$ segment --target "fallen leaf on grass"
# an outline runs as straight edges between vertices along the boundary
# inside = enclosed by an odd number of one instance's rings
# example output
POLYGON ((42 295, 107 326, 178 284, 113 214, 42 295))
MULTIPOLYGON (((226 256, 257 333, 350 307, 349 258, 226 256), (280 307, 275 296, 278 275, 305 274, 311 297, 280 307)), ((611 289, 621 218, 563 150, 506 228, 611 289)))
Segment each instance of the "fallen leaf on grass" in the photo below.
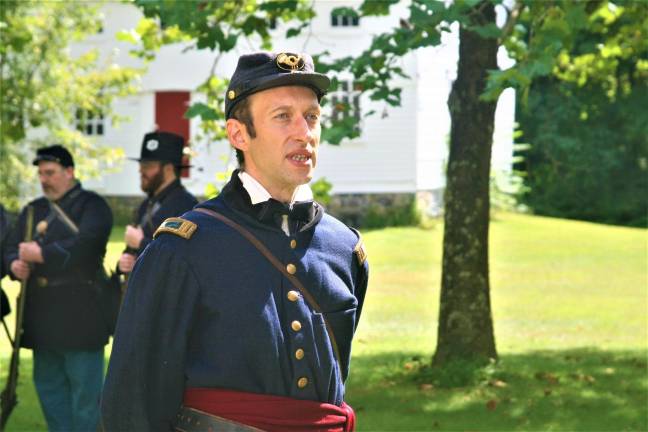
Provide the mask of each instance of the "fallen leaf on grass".
POLYGON ((492 400, 487 401, 486 406, 487 409, 491 411, 493 411, 497 408, 498 402, 498 401, 494 399, 490 399, 492 400))
POLYGON ((589 375, 585 375, 583 379, 584 379, 585 382, 590 383, 594 383, 596 380, 593 376, 589 375))
POLYGON ((509 385, 505 382, 501 380, 492 380, 488 382, 488 384, 489 386, 499 388, 504 388, 508 386, 509 385))
POLYGON ((537 372, 534 376, 536 379, 545 381, 552 385, 555 384, 559 384, 559 377, 554 374, 547 372, 537 372))
POLYGON ((596 380, 593 376, 580 373, 573 373, 569 375, 572 378, 579 381, 583 381, 591 384, 595 382, 596 380))
POLYGON ((615 369, 610 367, 604 369, 604 373, 608 375, 611 375, 615 373, 615 369))
POLYGON ((434 388, 433 384, 428 383, 424 383, 419 386, 419 390, 424 391, 432 391, 434 388))

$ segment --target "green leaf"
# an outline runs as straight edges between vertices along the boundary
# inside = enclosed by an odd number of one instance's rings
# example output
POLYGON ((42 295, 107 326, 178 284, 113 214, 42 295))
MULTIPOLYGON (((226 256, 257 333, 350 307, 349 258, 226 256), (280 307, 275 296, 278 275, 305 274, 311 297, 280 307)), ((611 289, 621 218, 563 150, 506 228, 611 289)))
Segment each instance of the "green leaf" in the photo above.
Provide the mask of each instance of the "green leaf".
POLYGON ((298 6, 298 1, 294 0, 274 0, 261 3, 258 7, 261 11, 271 12, 274 14, 279 14, 283 11, 293 11, 297 10, 298 6))
POLYGON ((362 4, 359 9, 362 16, 382 16, 389 15, 390 7, 395 4, 399 3, 399 0, 365 0, 362 4))
POLYGON ((203 103, 199 102, 191 105, 185 113, 184 118, 190 118, 199 117, 203 120, 216 120, 219 118, 218 114, 214 109, 203 103))

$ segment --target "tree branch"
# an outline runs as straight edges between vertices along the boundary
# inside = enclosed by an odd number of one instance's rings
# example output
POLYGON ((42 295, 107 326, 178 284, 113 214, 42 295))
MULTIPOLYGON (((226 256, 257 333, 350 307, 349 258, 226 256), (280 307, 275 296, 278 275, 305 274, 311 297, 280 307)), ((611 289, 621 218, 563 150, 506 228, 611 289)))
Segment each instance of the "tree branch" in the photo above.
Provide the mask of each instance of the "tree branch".
POLYGON ((509 36, 518 20, 520 13, 522 9, 523 5, 521 0, 515 0, 514 4, 513 9, 509 11, 509 10, 505 8, 508 12, 508 16, 506 21, 502 29, 502 33, 498 41, 498 44, 501 45, 504 40, 509 36))

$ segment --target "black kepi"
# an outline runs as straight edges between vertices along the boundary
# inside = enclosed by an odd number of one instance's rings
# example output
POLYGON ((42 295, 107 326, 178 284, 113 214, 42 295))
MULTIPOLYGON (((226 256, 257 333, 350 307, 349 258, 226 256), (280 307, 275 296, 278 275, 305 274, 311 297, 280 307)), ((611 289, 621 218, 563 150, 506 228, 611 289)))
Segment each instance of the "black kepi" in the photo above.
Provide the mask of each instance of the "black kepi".
POLYGON ((225 100, 225 111, 227 119, 231 118, 233 109, 237 103, 254 93, 274 87, 296 85, 309 87, 315 92, 319 101, 325 95, 331 81, 326 75, 315 72, 313 60, 308 54, 301 53, 281 53, 257 52, 250 54, 242 55, 239 59, 237 66, 229 84, 225 100))
POLYGON ((33 165, 37 166, 41 161, 56 162, 65 167, 74 167, 74 162, 73 158, 71 154, 67 149, 60 145, 56 144, 54 145, 37 149, 37 153, 35 158, 33 161, 33 165))
POLYGON ((128 158, 140 162, 153 161, 168 162, 179 168, 187 168, 191 166, 187 165, 183 165, 182 159, 183 155, 184 143, 183 137, 173 133, 161 131, 155 131, 145 135, 142 142, 140 158, 128 158))

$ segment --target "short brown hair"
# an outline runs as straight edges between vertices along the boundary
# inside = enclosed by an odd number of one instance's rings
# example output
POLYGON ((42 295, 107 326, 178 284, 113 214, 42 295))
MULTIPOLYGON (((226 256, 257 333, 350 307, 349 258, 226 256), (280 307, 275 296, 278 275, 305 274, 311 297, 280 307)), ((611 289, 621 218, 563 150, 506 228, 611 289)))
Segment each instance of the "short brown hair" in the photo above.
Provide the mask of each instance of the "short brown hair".
MULTIPOLYGON (((253 120, 250 107, 250 99, 251 98, 247 97, 237 103, 232 112, 231 117, 239 121, 244 124, 251 138, 256 138, 256 132, 254 127, 253 120)), ((242 151, 236 148, 236 156, 239 166, 242 167, 244 166, 244 155, 242 151)))

